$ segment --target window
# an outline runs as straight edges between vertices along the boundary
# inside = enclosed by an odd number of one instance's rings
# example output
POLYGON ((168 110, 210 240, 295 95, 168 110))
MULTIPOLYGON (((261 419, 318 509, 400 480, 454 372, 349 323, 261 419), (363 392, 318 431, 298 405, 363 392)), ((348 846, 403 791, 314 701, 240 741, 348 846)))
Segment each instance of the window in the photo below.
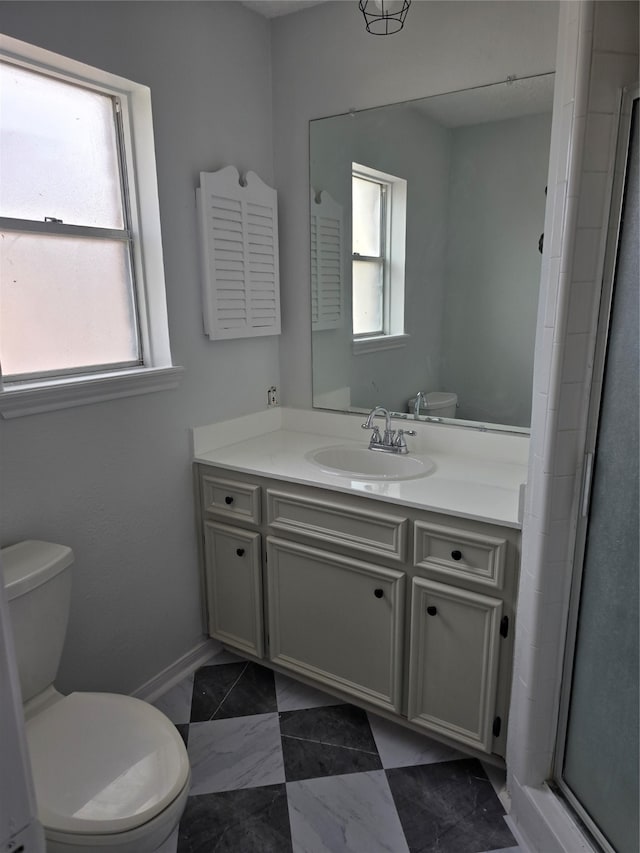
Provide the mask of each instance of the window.
POLYGON ((404 276, 406 213, 406 181, 353 162, 352 167, 352 327, 355 351, 363 351, 401 344, 404 336, 404 276))
POLYGON ((2 374, 0 410, 5 417, 174 386, 179 369, 172 368, 169 348, 149 89, 11 39, 0 37, 0 355, 2 374))

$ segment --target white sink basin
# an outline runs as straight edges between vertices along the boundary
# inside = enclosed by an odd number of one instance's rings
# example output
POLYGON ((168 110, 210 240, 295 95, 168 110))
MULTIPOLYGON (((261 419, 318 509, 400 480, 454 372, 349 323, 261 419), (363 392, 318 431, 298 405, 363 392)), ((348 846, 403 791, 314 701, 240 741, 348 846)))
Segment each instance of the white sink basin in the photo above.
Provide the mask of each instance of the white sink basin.
POLYGON ((434 470, 435 464, 427 457, 409 454, 405 455, 388 452, 370 450, 365 447, 355 447, 341 445, 321 448, 307 454, 307 459, 328 473, 353 479, 388 480, 403 480, 414 479, 426 476, 434 470))

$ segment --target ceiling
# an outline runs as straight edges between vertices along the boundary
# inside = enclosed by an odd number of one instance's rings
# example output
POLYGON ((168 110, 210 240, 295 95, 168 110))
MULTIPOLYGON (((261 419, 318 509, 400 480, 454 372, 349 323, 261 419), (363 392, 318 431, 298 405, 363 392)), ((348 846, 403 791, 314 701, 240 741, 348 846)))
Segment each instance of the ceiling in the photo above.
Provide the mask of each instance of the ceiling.
POLYGON ((242 4, 267 18, 271 18, 299 11, 326 1, 324 0, 242 0, 242 4))

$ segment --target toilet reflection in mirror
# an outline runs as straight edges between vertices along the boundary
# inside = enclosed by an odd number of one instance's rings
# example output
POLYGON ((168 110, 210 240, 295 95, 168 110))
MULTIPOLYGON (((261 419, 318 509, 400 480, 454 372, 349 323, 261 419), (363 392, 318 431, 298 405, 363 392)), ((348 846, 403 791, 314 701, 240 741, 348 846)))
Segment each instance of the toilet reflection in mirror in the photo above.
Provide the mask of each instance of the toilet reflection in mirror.
MULTIPOLYGON (((368 410, 378 404, 413 417, 416 393, 446 392, 457 404, 445 410, 444 418, 527 431, 530 425, 534 343, 542 258, 538 246, 544 223, 554 75, 546 74, 310 121, 312 334, 313 406, 348 411, 368 410), (354 180, 369 181, 363 195, 370 200, 362 239, 362 213, 355 228, 354 180)), ((440 416, 420 405, 419 416, 440 416)))

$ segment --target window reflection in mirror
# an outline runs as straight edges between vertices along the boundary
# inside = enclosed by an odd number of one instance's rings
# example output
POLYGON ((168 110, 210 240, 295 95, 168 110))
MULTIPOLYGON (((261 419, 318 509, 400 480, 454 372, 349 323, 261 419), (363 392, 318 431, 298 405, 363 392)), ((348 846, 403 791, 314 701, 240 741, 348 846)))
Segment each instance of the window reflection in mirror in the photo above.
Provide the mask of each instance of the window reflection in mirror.
POLYGON ((352 235, 352 328, 354 340, 368 339, 373 346, 373 339, 383 336, 402 335, 404 331, 404 319, 406 184, 405 180, 357 163, 352 163, 352 200, 351 213, 352 235))

